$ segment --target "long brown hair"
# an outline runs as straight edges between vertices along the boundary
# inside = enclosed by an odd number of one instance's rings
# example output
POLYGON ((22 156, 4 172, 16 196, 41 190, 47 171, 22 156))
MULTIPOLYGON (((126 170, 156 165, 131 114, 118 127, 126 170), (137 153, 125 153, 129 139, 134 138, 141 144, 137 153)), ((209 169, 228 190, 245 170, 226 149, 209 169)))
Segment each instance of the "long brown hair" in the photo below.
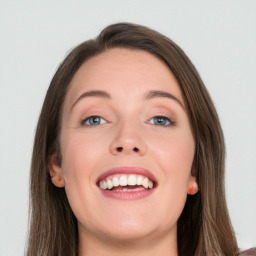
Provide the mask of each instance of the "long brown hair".
POLYGON ((57 188, 52 183, 48 171, 49 157, 54 153, 59 152, 59 144, 60 122, 63 103, 73 77, 76 72, 86 60, 110 48, 118 47, 138 49, 149 52, 164 61, 176 78, 182 91, 195 140, 196 146, 194 161, 199 188, 199 192, 193 196, 188 196, 184 209, 178 221, 178 247, 179 255, 224 255, 229 256, 237 254, 238 250, 235 236, 231 225, 226 203, 224 187, 224 172, 225 152, 223 135, 218 117, 212 101, 196 69, 182 50, 170 39, 157 32, 142 26, 128 23, 120 23, 111 25, 104 29, 96 39, 87 41, 74 48, 61 64, 55 74, 48 89, 39 119, 36 131, 31 167, 30 194, 31 201, 30 228, 28 243, 27 256, 48 256, 63 255, 73 256, 78 255, 78 238, 77 221, 69 205, 64 188, 57 188))

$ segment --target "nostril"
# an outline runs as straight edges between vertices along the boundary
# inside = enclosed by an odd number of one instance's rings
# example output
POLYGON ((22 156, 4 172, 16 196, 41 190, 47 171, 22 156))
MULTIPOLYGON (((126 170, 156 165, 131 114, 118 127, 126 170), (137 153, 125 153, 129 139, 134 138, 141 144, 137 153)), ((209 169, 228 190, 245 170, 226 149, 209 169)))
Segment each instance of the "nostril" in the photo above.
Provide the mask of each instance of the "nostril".
MULTIPOLYGON (((117 152, 121 152, 125 149, 122 147, 117 147, 116 150, 117 152)), ((135 146, 132 150, 135 152, 139 152, 140 150, 136 147, 135 146)))
POLYGON ((122 147, 118 147, 117 150, 119 152, 120 152, 124 149, 122 147))

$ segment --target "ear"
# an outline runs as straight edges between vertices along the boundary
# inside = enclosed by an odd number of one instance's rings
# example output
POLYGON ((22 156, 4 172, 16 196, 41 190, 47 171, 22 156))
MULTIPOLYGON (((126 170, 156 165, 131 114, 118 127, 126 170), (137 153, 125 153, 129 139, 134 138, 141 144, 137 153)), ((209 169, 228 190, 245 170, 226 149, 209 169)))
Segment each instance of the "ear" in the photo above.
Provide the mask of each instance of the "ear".
POLYGON ((58 155, 56 152, 55 154, 51 155, 49 161, 49 165, 48 170, 53 184, 57 187, 61 188, 65 187, 65 181, 64 179, 62 170, 58 155))
POLYGON ((195 195, 198 191, 198 186, 196 178, 196 171, 194 167, 193 167, 191 171, 191 173, 188 184, 187 193, 190 195, 195 195))

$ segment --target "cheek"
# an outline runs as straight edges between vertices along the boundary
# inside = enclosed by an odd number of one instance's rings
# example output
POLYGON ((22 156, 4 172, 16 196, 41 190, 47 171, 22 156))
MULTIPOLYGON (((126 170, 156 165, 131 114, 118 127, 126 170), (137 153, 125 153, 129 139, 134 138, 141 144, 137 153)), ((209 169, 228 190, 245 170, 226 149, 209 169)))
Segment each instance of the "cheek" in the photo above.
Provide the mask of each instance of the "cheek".
POLYGON ((62 169, 66 185, 65 184, 65 189, 69 203, 74 213, 78 219, 91 218, 90 211, 81 211, 81 209, 88 209, 87 205, 91 205, 94 206, 94 203, 90 195, 96 189, 95 182, 95 171, 102 157, 103 153, 102 151, 107 149, 103 145, 104 142, 101 140, 95 140, 91 138, 84 136, 84 134, 75 132, 77 133, 72 133, 66 134, 62 137, 66 139, 62 140, 61 149, 63 162, 62 163, 62 169))
POLYGON ((66 134, 65 139, 62 143, 62 157, 64 161, 63 163, 65 166, 64 173, 72 172, 89 171, 91 166, 93 166, 96 162, 97 158, 99 158, 100 153, 103 149, 105 150, 103 146, 104 142, 103 140, 93 138, 89 136, 84 136, 83 133, 71 133, 68 137, 66 134))
POLYGON ((189 179, 191 176, 191 172, 195 150, 195 146, 193 136, 189 134, 174 134, 176 135, 169 138, 161 141, 159 139, 157 144, 155 140, 155 147, 150 146, 155 149, 153 155, 155 160, 160 167, 162 171, 163 176, 161 177, 159 189, 161 190, 161 195, 163 195, 163 202, 169 202, 164 204, 160 204, 159 206, 163 212, 168 212, 165 221, 163 220, 166 225, 170 222, 176 221, 179 217, 184 207, 186 201, 189 179))
POLYGON ((62 160, 63 158, 62 167, 63 173, 66 184, 66 190, 69 194, 71 190, 73 194, 74 193, 80 193, 84 194, 84 189, 87 188, 93 184, 95 184, 91 182, 93 178, 94 172, 97 168, 97 165, 100 161, 103 154, 103 150, 106 150, 103 144, 105 143, 101 140, 96 140, 89 137, 85 136, 81 133, 73 133, 65 136, 65 141, 62 141, 62 160))
POLYGON ((151 141, 151 148, 154 152, 153 153, 155 158, 158 163, 162 168, 165 174, 170 178, 174 180, 180 178, 186 181, 185 177, 189 177, 191 170, 194 157, 195 149, 195 145, 193 137, 191 133, 188 131, 186 132, 178 132, 174 133, 170 136, 156 139, 151 141))

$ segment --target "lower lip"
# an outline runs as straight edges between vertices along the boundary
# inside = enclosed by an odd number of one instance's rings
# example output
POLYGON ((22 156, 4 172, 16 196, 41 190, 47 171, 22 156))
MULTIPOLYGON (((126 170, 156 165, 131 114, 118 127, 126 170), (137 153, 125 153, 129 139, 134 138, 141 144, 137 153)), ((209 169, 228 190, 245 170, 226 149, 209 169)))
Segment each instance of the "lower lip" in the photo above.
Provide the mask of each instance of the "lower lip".
POLYGON ((114 199, 125 200, 136 200, 144 198, 150 195, 154 192, 155 188, 142 190, 143 191, 124 191, 126 192, 120 191, 116 191, 104 190, 100 188, 102 194, 107 197, 114 199))

